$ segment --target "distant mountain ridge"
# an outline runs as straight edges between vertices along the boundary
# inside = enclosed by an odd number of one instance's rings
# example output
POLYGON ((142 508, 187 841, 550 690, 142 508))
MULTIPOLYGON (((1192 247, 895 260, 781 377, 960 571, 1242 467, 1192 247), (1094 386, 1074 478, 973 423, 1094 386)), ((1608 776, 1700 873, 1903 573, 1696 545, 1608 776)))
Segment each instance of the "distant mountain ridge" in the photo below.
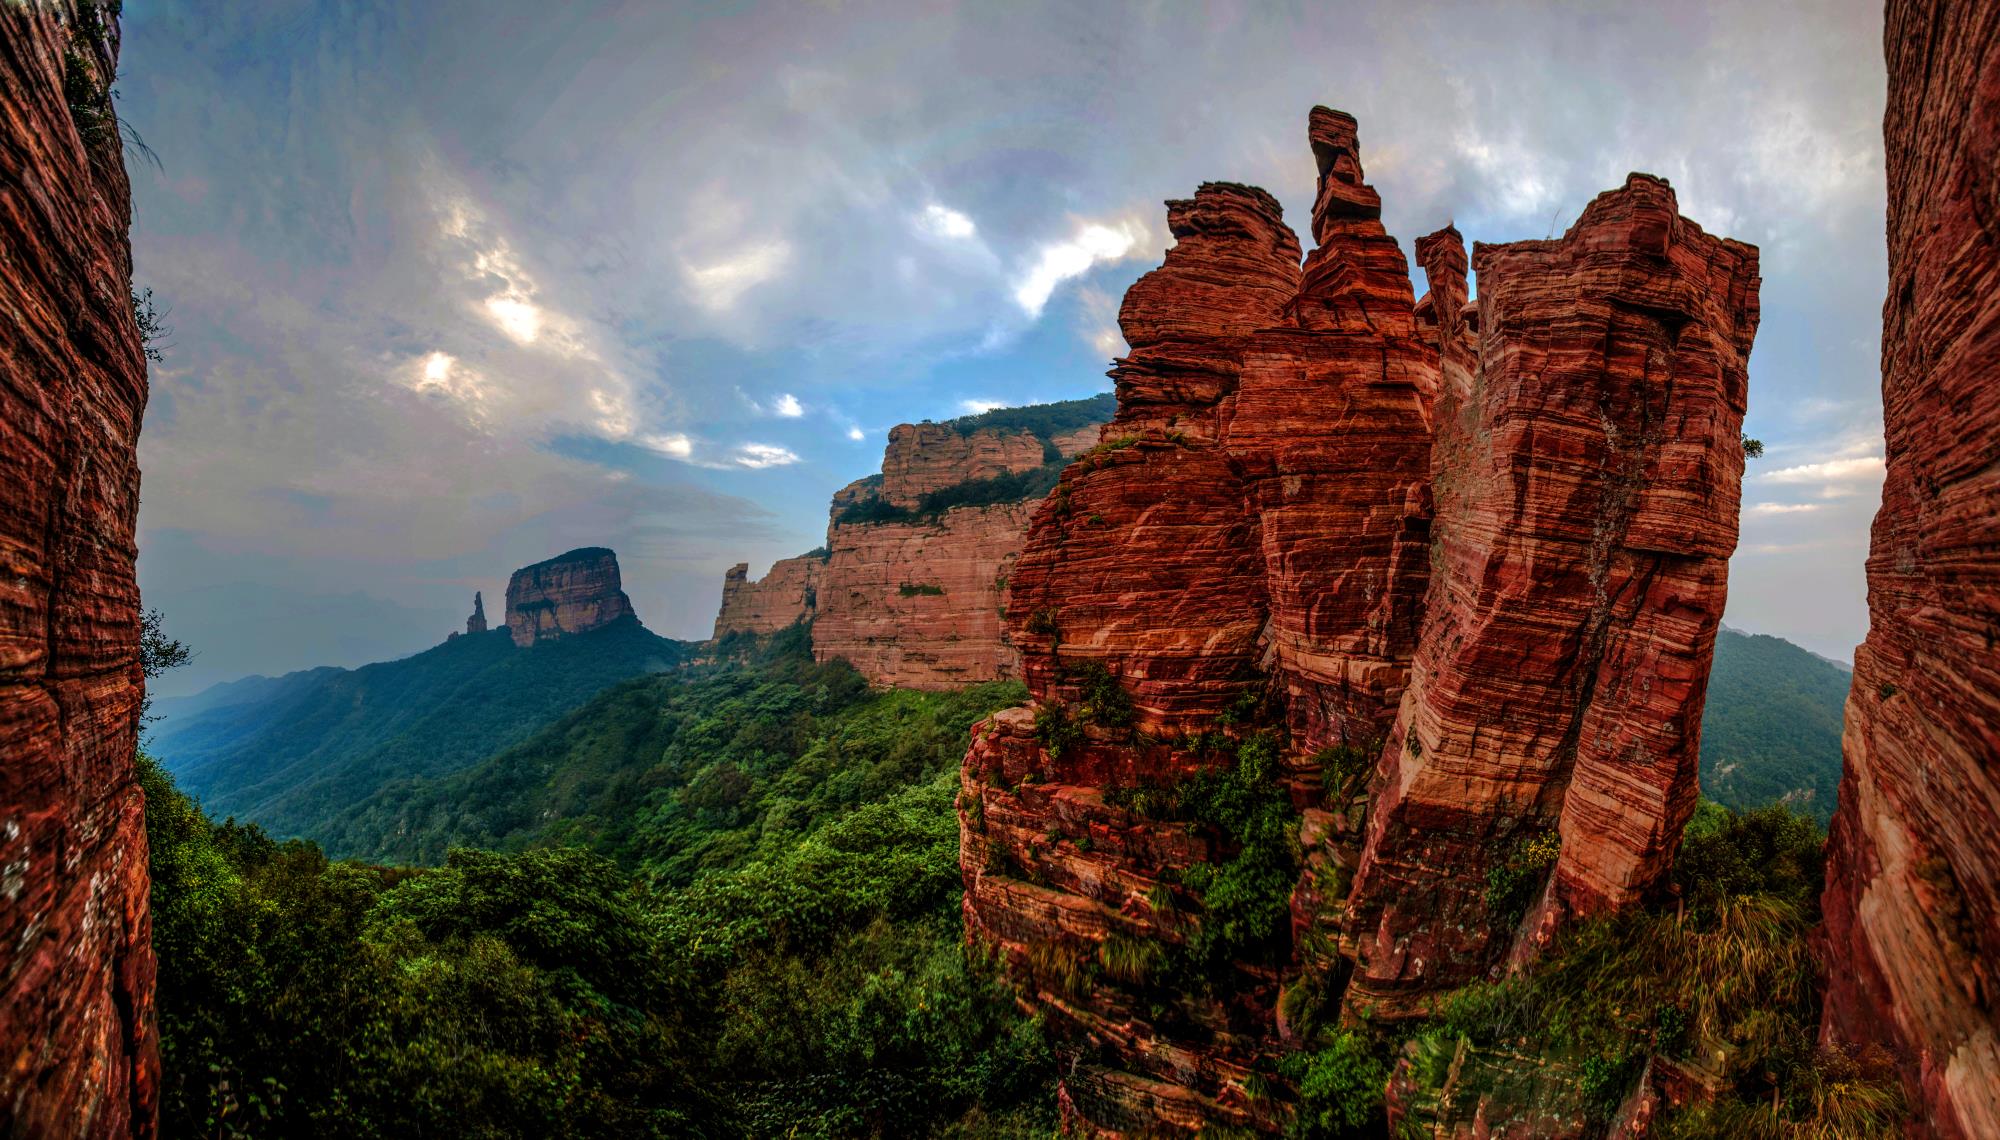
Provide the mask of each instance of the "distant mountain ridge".
POLYGON ((690 645, 653 634, 638 621, 621 589, 615 554, 604 548, 582 548, 516 572, 508 590, 508 625, 488 630, 478 601, 465 631, 413 656, 349 669, 323 667, 274 677, 250 676, 159 704, 163 722, 147 745, 181 785, 217 815, 242 815, 281 835, 316 837, 327 819, 393 780, 454 772, 501 751, 604 689, 630 677, 676 669, 690 657, 690 645))
POLYGON ((1853 675, 1837 663, 1777 637, 1746 633, 1725 627, 1718 633, 1703 721, 1700 780, 1703 796, 1741 810, 1780 801, 1825 825, 1831 818, 1841 773, 1841 740, 1845 702, 1853 675))

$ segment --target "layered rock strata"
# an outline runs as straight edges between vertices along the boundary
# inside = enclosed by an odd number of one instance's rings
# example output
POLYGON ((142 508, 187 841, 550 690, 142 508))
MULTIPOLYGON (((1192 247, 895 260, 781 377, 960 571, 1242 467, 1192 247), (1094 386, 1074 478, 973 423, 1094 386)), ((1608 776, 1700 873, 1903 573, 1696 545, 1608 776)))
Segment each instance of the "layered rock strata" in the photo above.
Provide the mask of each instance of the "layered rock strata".
POLYGON ((117 65, 118 29, 103 5, 53 1, 0 5, 0 337, 0 1135, 44 1137, 147 1136, 154 1134, 158 1067, 143 800, 133 768, 142 691, 134 536, 140 486, 135 447, 147 394, 145 362, 130 289, 129 194, 108 87, 117 65))
MULTIPOLYGON (((1478 369, 1462 397, 1456 368, 1442 400, 1434 467, 1433 573, 1409 689, 1386 747, 1348 920, 1357 960, 1349 1006, 1385 1016, 1424 1012, 1418 998, 1491 969, 1519 925, 1532 940, 1568 915, 1630 904, 1662 880, 1696 802, 1700 714, 1737 531, 1748 357, 1758 318, 1756 250, 1709 234, 1680 214, 1665 181, 1633 174, 1622 189, 1599 195, 1561 240, 1476 246, 1477 330, 1439 324, 1447 364, 1467 338, 1477 344, 1478 369), (1489 873, 1513 862, 1548 884, 1537 899, 1496 897, 1489 873)), ((1455 233, 1424 240, 1438 313, 1452 312, 1465 287, 1455 233)))
POLYGON ((999 949, 1022 993, 1074 1042, 1063 1105, 1079 1127, 1115 1130, 1282 1127, 1289 1095, 1273 1065, 1317 1007, 1393 1013, 1499 963, 1515 929, 1548 932, 1568 914, 1627 904, 1658 879, 1693 801, 1701 700, 1735 531, 1746 358, 1756 323, 1756 252, 1680 219, 1666 183, 1640 175, 1594 202, 1564 240, 1479 248, 1480 303, 1469 305, 1464 244, 1450 228, 1417 244, 1433 288, 1420 304, 1363 176, 1352 118, 1320 107, 1308 125, 1318 176, 1312 253, 1304 260, 1272 197, 1254 188, 1215 183, 1168 207, 1176 247, 1127 293, 1120 320, 1132 354, 1116 366, 1118 414, 1037 511, 1012 579, 1009 619, 1033 702, 978 725, 962 772, 961 835, 968 937, 999 949), (1506 922, 1484 903, 1485 871, 1545 832, 1548 863, 1506 922), (1271 878, 1285 854, 1216 796, 1275 796, 1297 814, 1296 880, 1271 878), (1253 871, 1265 892, 1289 883, 1288 923, 1240 892, 1253 871), (1190 973, 1175 966, 1221 941, 1234 957, 1190 973))
POLYGON ((524 648, 552 638, 583 633, 635 615, 628 597, 623 591, 616 554, 605 547, 580 548, 513 572, 506 593, 506 619, 514 644, 524 648))
POLYGON ((777 561, 763 578, 753 582, 748 579, 749 564, 738 563, 725 574, 721 606, 712 634, 717 640, 732 634, 770 634, 812 618, 816 610, 818 579, 827 559, 813 554, 777 561))
POLYGON ((768 634, 809 619, 816 660, 846 659, 874 683, 924 689, 947 689, 1015 675, 1017 658, 1004 619, 1011 569, 1023 543, 1037 495, 933 509, 937 497, 977 481, 1024 475, 1074 456, 1097 441, 1098 425, 1073 428, 1045 439, 1031 430, 961 429, 957 424, 900 425, 891 431, 880 473, 851 484, 834 494, 826 550, 777 562, 761 580, 749 581, 747 563, 728 571, 714 634, 768 634))
POLYGON ((1824 914, 1828 973, 1825 1031, 1832 1040, 1886 1046, 1899 1059, 1926 1133, 1955 1140, 2000 1136, 2000 727, 2000 220, 2000 3, 1890 0, 1885 40, 1890 90, 1884 128, 1887 164, 1889 285, 1882 340, 1886 476, 1867 566, 1871 628, 1857 654, 1844 731, 1844 772, 1829 840, 1824 914))
POLYGON ((1406 261, 1379 221, 1379 200, 1363 180, 1352 118, 1317 108, 1308 130, 1320 177, 1313 229, 1319 245, 1305 262, 1274 198, 1257 189, 1214 182, 1167 208, 1177 246, 1126 294, 1120 322, 1132 352, 1114 371, 1120 407, 1099 448, 1075 462, 1037 512, 1014 576, 1010 618, 1035 706, 1002 713, 978 728, 963 771, 962 836, 968 935, 1000 949, 1030 1000, 1105 1054, 1105 1063, 1074 1066, 1065 1088, 1072 1110, 1094 1127, 1192 1129, 1204 1121, 1275 1128, 1281 1110, 1254 1092, 1278 1044, 1277 995, 1291 956, 1288 929, 1260 930, 1253 953, 1207 978, 1208 987, 1164 1004, 1146 979, 1115 965, 1129 946, 1155 946, 1169 959, 1202 939, 1204 896, 1188 885, 1241 855, 1235 835, 1138 811, 1133 791, 1173 787, 1277 736, 1285 765, 1274 773, 1317 831, 1352 829, 1346 813, 1321 808, 1320 767, 1329 749, 1370 755, 1388 729, 1406 676, 1426 574, 1430 420, 1439 374, 1416 313, 1406 261), (1079 962, 1092 984, 1074 983, 1079 962))

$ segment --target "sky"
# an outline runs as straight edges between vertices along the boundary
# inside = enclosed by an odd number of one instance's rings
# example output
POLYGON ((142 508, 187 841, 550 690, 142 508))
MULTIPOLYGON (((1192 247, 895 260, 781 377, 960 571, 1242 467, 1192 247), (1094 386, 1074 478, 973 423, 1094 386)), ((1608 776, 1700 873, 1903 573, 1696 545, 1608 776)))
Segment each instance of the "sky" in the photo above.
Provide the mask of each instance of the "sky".
POLYGON ((126 0, 118 109, 160 160, 133 162, 135 273, 170 325, 142 436, 141 590, 198 657, 158 687, 171 696, 241 675, 400 657, 462 625, 475 589, 497 600, 512 569, 579 545, 614 547, 640 618, 669 637, 707 636, 729 564, 766 565, 821 543, 830 493, 877 467, 893 424, 1108 391, 1119 297, 1169 246, 1162 203, 1212 179, 1263 185, 1305 231, 1314 179, 1305 115, 1318 102, 1356 114, 1365 168, 1403 245, 1451 220, 1473 241, 1551 237, 1632 169, 1669 177, 1687 217, 1762 249, 1763 296, 1746 431, 1768 445, 1749 471, 1726 622, 1845 660, 1866 631, 1864 557, 1882 475, 1878 335, 1884 285, 1881 12, 1874 0, 1695 4, 1280 3, 739 4, 126 0))

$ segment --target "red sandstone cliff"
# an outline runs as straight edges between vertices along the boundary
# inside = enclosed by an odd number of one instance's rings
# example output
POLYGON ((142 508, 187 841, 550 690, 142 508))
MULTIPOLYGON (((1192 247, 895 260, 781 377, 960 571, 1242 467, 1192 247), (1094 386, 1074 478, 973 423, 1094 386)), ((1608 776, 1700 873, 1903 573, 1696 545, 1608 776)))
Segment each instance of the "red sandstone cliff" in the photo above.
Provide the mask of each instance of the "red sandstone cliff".
MULTIPOLYGON (((1681 216, 1666 182, 1633 174, 1622 189, 1600 195, 1562 239, 1475 248, 1479 290, 1476 330, 1441 322, 1440 341, 1476 343, 1478 370, 1461 396, 1457 377, 1442 398, 1433 468, 1433 572, 1409 692, 1388 741, 1347 921, 1359 960, 1347 1000, 1380 1016, 1418 1012, 1407 999, 1478 977, 1511 942, 1517 923, 1531 936, 1568 914, 1631 904, 1664 877, 1695 802, 1700 714, 1737 531, 1748 357, 1758 318, 1756 250, 1709 235, 1681 216), (1551 837, 1561 843, 1547 890, 1527 915, 1487 897, 1486 870, 1551 837)), ((1463 254, 1453 233, 1426 238, 1438 314, 1455 312, 1464 293, 1463 254)))
MULTIPOLYGON (((1132 354, 1116 366, 1118 415, 1037 510, 1012 580, 1009 620, 1034 703, 978 725, 962 771, 961 836, 968 936, 999 949, 1023 995, 1080 1046, 1063 1098, 1076 1123, 1115 1130, 1282 1125, 1286 1095, 1267 1074, 1288 1040, 1280 993, 1306 984, 1338 1002, 1345 956, 1359 958, 1353 1004, 1392 1014, 1397 1000, 1466 980, 1512 941, 1463 886, 1526 834, 1558 832, 1565 842, 1528 929, 1634 899, 1659 876, 1695 794, 1696 732, 1735 525, 1746 359, 1756 322, 1756 252, 1680 219, 1666 183, 1642 176, 1599 198, 1563 240, 1479 249, 1480 307, 1468 308, 1463 243, 1448 229, 1418 244, 1434 288, 1420 305, 1362 171, 1352 118, 1320 107, 1308 127, 1320 179, 1306 259, 1267 193, 1218 183, 1168 207, 1177 246, 1127 293, 1120 320, 1132 354), (1239 939, 1217 932, 1202 883, 1252 857, 1252 838, 1173 813, 1174 794, 1277 749, 1271 780, 1300 812, 1302 859, 1286 922, 1239 939), (1237 955, 1167 999, 1149 973, 1218 938, 1237 955), (1376 810, 1364 832, 1362 781, 1374 765, 1376 810)), ((1226 921, 1250 921, 1239 898, 1226 921)))
POLYGON ((952 688, 1014 675, 1018 666, 1004 618, 1010 575, 1027 531, 1035 497, 930 509, 925 498, 979 480, 1026 473, 1074 456, 1097 441, 1097 425, 1068 429, 1045 439, 1033 432, 925 423, 892 429, 880 474, 851 483, 833 496, 826 552, 781 560, 760 581, 747 581, 747 564, 728 571, 714 634, 771 633, 810 618, 815 658, 847 660, 874 683, 924 689, 952 688))
POLYGON ((117 59, 118 29, 101 6, 72 1, 0 6, 0 316, 0 1134, 43 1137, 153 1135, 158 1071, 143 799, 132 775, 141 695, 134 530, 140 491, 135 446, 148 387, 130 298, 129 193, 108 92, 117 59))
POLYGON ((2000 221, 2000 4, 1989 0, 1889 0, 1885 43, 1890 84, 1885 132, 1888 184, 1889 285, 1881 344, 1887 472, 1868 565, 1871 630, 1857 654, 1844 735, 1845 768, 1830 837, 1824 913, 1829 985, 1824 1028, 1831 1039, 1886 1045, 1897 1055, 1931 1135, 1959 1140, 2000 1136, 2000 746, 2000 221))
POLYGON ((515 645, 525 647, 552 638, 583 633, 635 615, 623 590, 616 555, 607 548, 581 548, 515 571, 509 581, 506 597, 506 620, 515 645))

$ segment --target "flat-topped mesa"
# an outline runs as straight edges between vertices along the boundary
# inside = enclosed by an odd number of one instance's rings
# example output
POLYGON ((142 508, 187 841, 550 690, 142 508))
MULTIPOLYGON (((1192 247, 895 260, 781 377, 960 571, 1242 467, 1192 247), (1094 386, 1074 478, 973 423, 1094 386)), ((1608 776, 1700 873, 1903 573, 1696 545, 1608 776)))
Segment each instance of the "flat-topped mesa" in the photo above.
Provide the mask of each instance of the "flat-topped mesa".
POLYGON ((1828 841, 1823 940, 1828 965, 1824 1033, 1829 1042, 1884 1046, 1896 1057, 1915 1107, 1913 1132, 1945 1140, 2000 1137, 2000 744, 2000 228, 1995 225, 1995 172, 2000 166, 2000 5, 1987 0, 1890 0, 1887 10, 1888 97, 1884 133, 1888 194, 1888 294, 1881 340, 1886 472, 1867 565, 1870 626, 1858 651, 1845 716, 1843 776, 1828 841))
MULTIPOLYGON (((1696 771, 1702 705, 1738 522, 1747 359, 1758 321, 1756 249, 1709 235, 1681 216, 1665 181, 1634 174, 1621 189, 1600 195, 1561 240, 1477 246, 1479 374, 1468 400, 1445 400, 1434 457, 1434 570, 1408 691, 1384 752, 1348 919, 1358 955, 1348 1008, 1391 1017, 1422 1012, 1424 996, 1486 974, 1513 945, 1525 955, 1566 916, 1630 904, 1663 880, 1697 798, 1696 771), (1487 871, 1514 866, 1529 889, 1496 898, 1487 871)), ((1449 289, 1450 240, 1432 252, 1449 289)))
POLYGON ((580 548, 513 572, 507 590, 507 622, 514 644, 524 648, 546 640, 583 633, 635 616, 627 595, 622 591, 617 557, 609 548, 580 548))
POLYGON ((0 1135, 29 1137, 150 1137, 156 1134, 159 1067, 144 801, 134 770, 143 688, 135 531, 141 489, 136 447, 147 397, 147 368, 131 301, 130 194, 110 91, 120 40, 114 5, 67 0, 0 4, 0 323, 0 1135))
POLYGON ((925 495, 965 481, 1031 470, 1046 462, 1044 443, 1031 432, 961 431, 949 423, 900 424, 890 430, 879 479, 863 480, 873 494, 894 507, 916 508, 925 495))
POLYGON ((1162 1015, 1145 979, 1116 964, 1122 948, 1150 944, 1167 961, 1200 939, 1201 872, 1240 856, 1235 837, 1120 806, 1234 763, 1232 755, 1278 751, 1270 789, 1304 802, 1318 795, 1317 753, 1333 745, 1365 750, 1387 733, 1415 639, 1415 605, 1424 590, 1429 431, 1426 403, 1437 384, 1430 347, 1418 334, 1408 270, 1392 238, 1351 203, 1366 196, 1350 121, 1345 135, 1316 116, 1313 143, 1334 176, 1356 180, 1343 192, 1306 273, 1275 200, 1263 191, 1217 182, 1167 206, 1178 245, 1127 293, 1120 319, 1131 353, 1113 369, 1120 406, 1102 445, 1073 464, 1036 514, 1014 576, 1009 618, 1034 705, 1004 712, 978 727, 963 770, 962 851, 968 936, 999 948, 1022 992, 1056 1024, 1104 1044, 1115 1064, 1074 1070, 1065 1081, 1068 1101, 1089 1123, 1116 1128, 1192 1128, 1204 1120, 1262 1128, 1281 1122, 1282 1108, 1248 1092, 1278 1041, 1277 982, 1293 951, 1284 895, 1258 914, 1238 956, 1211 969, 1212 994, 1189 997, 1162 1015), (1078 962, 1107 965, 1083 994, 1071 984, 1078 962))

